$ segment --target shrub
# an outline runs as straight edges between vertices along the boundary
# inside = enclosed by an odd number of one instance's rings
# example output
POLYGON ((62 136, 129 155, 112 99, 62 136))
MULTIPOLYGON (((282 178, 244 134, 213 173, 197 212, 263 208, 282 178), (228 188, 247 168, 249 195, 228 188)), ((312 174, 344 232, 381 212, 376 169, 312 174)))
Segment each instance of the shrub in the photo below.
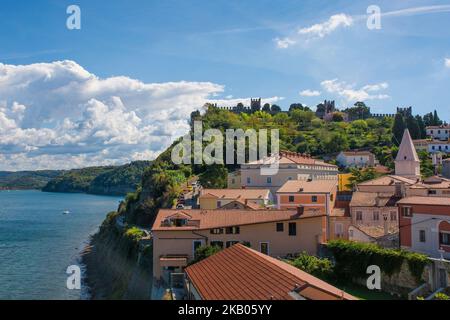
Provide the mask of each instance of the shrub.
POLYGON ((382 248, 374 244, 361 243, 342 240, 333 240, 328 243, 327 247, 332 253, 336 262, 335 267, 335 272, 341 276, 348 278, 358 277, 362 277, 366 276, 366 268, 370 265, 378 265, 384 273, 390 276, 399 272, 405 260, 407 263, 411 274, 415 277, 417 282, 420 282, 423 271, 428 261, 427 257, 421 254, 408 252, 403 250, 389 249, 382 248))
POLYGON ((320 278, 329 278, 333 271, 333 267, 331 261, 328 259, 321 259, 317 257, 308 255, 305 251, 293 260, 287 262, 292 265, 312 275, 316 276, 320 278))
POLYGON ((126 230, 124 234, 126 238, 127 238, 135 242, 137 242, 142 239, 145 235, 145 232, 140 229, 136 227, 131 227, 126 230))
POLYGON ((199 262, 221 251, 222 249, 221 247, 217 246, 200 246, 200 247, 196 249, 195 254, 194 260, 190 263, 193 264, 199 262))
POLYGON ((436 300, 450 300, 450 297, 447 295, 443 293, 437 293, 434 298, 436 300))

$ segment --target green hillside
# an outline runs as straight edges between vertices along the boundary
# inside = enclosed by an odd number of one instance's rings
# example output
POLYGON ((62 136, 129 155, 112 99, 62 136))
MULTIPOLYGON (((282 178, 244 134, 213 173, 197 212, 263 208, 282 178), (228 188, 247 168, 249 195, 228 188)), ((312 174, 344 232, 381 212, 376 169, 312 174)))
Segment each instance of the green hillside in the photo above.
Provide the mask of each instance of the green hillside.
POLYGON ((64 171, 56 170, 43 170, 39 171, 22 171, 14 172, 0 171, 0 189, 40 189, 44 187, 49 181, 56 177, 60 175, 64 171))

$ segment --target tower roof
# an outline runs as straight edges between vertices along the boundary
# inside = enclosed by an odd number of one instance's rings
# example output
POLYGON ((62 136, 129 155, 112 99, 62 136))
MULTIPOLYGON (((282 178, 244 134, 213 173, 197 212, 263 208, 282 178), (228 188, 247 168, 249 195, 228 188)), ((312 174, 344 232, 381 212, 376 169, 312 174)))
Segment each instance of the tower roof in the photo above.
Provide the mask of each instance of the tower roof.
POLYGON ((405 129, 405 130, 399 149, 396 159, 396 161, 413 161, 420 162, 420 161, 413 143, 410 133, 408 129, 405 129))

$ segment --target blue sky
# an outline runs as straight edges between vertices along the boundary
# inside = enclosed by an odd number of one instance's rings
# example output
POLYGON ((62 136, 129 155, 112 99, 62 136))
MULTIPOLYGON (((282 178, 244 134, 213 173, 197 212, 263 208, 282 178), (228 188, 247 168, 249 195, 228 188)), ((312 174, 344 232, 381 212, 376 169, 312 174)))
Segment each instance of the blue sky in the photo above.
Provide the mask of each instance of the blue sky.
MULTIPOLYGON (((325 99, 335 99, 339 107, 349 106, 361 97, 376 112, 393 112, 397 106, 413 106, 414 112, 422 114, 436 108, 443 119, 450 120, 450 59, 450 40, 450 1, 340 1, 318 0, 305 1, 233 0, 199 0, 69 1, 58 0, 38 1, 20 1, 2 0, 0 14, 0 63, 10 66, 23 66, 69 60, 74 62, 91 75, 106 79, 122 76, 146 84, 182 82, 201 85, 200 98, 182 95, 190 104, 205 99, 230 100, 261 96, 286 108, 293 102, 300 102, 312 106, 325 99), (82 30, 67 30, 66 25, 66 7, 76 3, 81 9, 82 30), (366 10, 369 5, 379 5, 382 14, 380 30, 369 30, 366 26, 366 10), (211 89, 211 84, 221 87, 211 89)), ((53 129, 61 124, 65 118, 80 122, 81 113, 68 115, 60 111, 47 118, 31 107, 42 103, 31 98, 21 100, 20 91, 12 93, 6 89, 0 92, 4 97, 5 119, 14 120, 16 127, 23 129, 53 129), (30 119, 26 121, 12 115, 14 102, 23 105, 30 119), (30 115, 42 120, 41 124, 32 123, 30 115)), ((10 160, 17 147, 8 143, 8 166, 45 167, 41 161, 10 160)), ((109 95, 124 100, 134 95, 121 89, 109 95)), ((91 160, 80 160, 79 165, 98 162, 91 160)), ((133 110, 125 103, 128 112, 135 112, 142 119, 139 111, 133 110)), ((157 100, 152 102, 152 108, 158 111, 157 100)), ((70 64, 64 64, 62 68, 74 70, 70 64)), ((101 103, 107 100, 104 96, 96 97, 101 103)), ((162 143, 151 150, 156 151, 164 147, 162 143)), ((65 107, 73 108, 69 98, 65 107)), ((168 106, 162 104, 161 108, 168 112, 168 106)), ((53 89, 45 86, 41 83, 38 88, 53 89)), ((65 104, 64 99, 59 99, 58 104, 65 104)), ((34 149, 33 144, 24 150, 34 149)), ((195 107, 190 105, 188 111, 195 107)))

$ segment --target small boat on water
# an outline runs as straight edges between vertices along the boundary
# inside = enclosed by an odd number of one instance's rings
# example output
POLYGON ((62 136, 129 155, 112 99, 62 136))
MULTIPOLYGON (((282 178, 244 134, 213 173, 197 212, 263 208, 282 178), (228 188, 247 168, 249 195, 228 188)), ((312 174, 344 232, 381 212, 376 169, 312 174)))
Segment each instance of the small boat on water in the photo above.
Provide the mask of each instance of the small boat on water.
POLYGON ((62 214, 69 214, 71 212, 67 210, 66 210, 62 212, 64 213, 62 214))

